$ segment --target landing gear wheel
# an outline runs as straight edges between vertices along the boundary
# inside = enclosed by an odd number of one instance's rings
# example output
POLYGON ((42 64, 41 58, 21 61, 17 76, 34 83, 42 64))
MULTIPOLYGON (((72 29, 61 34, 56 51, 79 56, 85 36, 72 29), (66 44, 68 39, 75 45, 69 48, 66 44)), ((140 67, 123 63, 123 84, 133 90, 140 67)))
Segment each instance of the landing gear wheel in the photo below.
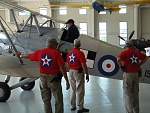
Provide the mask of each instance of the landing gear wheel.
MULTIPOLYGON (((24 90, 32 90, 33 89, 35 85, 35 81, 31 82, 30 82, 20 87, 24 90)), ((27 78, 24 77, 21 77, 19 81, 19 82, 27 78)))
POLYGON ((10 87, 6 84, 8 83, 2 82, 0 82, 0 102, 4 102, 7 101, 10 96, 11 92, 10 87))

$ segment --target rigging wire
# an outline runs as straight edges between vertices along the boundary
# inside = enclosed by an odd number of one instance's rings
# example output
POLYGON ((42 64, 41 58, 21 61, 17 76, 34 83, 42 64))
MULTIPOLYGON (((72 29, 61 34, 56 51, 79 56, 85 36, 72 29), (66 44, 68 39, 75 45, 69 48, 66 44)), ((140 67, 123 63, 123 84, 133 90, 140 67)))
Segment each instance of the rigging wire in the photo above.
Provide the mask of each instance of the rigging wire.
POLYGON ((31 25, 30 29, 29 36, 27 43, 27 52, 28 50, 28 46, 31 35, 32 25, 33 19, 33 15, 31 14, 30 27, 31 25))
POLYGON ((90 4, 92 3, 88 0, 86 1, 90 4))

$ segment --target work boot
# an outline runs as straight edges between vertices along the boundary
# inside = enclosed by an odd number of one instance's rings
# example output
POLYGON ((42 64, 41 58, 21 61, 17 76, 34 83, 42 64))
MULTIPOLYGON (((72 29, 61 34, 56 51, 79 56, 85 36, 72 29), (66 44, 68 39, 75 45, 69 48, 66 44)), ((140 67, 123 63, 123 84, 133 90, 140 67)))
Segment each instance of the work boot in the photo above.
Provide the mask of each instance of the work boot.
POLYGON ((74 108, 71 108, 71 110, 76 110, 76 107, 72 107, 74 108))

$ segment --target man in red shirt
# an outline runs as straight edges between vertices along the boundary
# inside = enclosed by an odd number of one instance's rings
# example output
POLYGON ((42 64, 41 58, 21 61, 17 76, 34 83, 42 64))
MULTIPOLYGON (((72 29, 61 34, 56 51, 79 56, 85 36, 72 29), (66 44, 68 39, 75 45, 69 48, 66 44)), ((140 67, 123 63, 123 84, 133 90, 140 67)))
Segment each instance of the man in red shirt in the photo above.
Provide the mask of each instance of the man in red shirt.
POLYGON ((84 95, 85 91, 84 84, 84 72, 86 75, 86 79, 88 83, 89 79, 89 76, 87 67, 86 62, 86 60, 84 54, 80 49, 81 44, 79 39, 75 39, 74 42, 74 48, 68 52, 66 61, 67 61, 69 69, 69 75, 70 87, 71 85, 70 90, 70 96, 71 106, 71 110, 75 110, 76 108, 76 104, 77 106, 77 113, 88 112, 89 112, 89 109, 84 108, 84 95))
POLYGON ((145 63, 148 58, 145 54, 140 52, 140 51, 134 49, 133 46, 132 40, 127 40, 126 43, 126 49, 122 52, 120 54, 117 59, 118 64, 122 70, 123 72, 123 86, 124 96, 124 100, 126 111, 126 113, 139 113, 139 81, 138 72, 141 65, 145 63))
POLYGON ((52 92, 55 98, 55 113, 64 113, 63 100, 63 96, 62 92, 61 81, 59 80, 54 80, 55 77, 56 79, 57 74, 61 71, 66 81, 66 89, 68 90, 70 86, 69 83, 68 78, 67 76, 65 66, 64 68, 65 63, 59 51, 56 50, 58 43, 56 40, 57 39, 49 38, 46 43, 47 48, 46 48, 39 50, 38 50, 31 54, 21 54, 23 55, 18 54, 17 56, 23 58, 30 58, 31 61, 37 61, 39 65, 40 69, 40 87, 42 99, 44 103, 45 113, 52 113, 51 100, 51 92, 52 92))

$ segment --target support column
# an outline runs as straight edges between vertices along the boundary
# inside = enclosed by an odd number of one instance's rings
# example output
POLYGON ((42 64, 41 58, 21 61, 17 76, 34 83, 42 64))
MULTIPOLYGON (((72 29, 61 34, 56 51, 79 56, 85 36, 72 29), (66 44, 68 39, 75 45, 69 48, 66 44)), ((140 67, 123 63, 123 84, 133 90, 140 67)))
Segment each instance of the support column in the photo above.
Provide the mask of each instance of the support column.
POLYGON ((138 13, 138 9, 139 5, 134 5, 134 13, 133 17, 134 21, 134 28, 135 32, 134 35, 134 39, 137 39, 138 37, 138 26, 139 28, 138 23, 138 19, 139 21, 138 16, 139 18, 138 13))

